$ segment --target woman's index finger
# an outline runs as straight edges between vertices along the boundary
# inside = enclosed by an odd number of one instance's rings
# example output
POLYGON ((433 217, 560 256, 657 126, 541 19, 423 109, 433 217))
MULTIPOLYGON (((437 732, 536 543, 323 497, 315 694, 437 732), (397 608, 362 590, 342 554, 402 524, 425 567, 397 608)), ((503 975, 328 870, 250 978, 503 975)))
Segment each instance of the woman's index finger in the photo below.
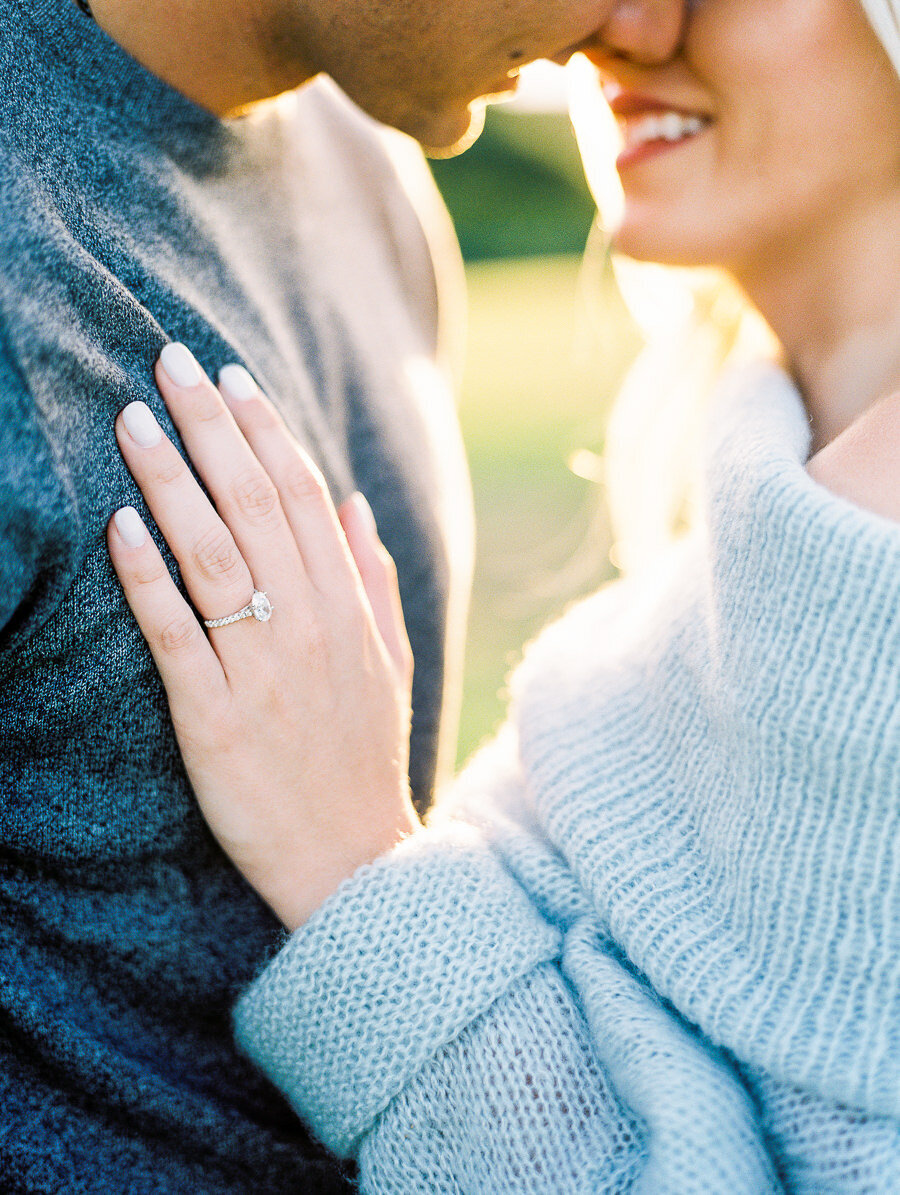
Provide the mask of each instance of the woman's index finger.
POLYGON ((194 718, 205 708, 228 694, 227 681, 220 661, 190 606, 176 586, 159 551, 134 507, 124 507, 115 513, 107 527, 107 541, 112 563, 121 583, 128 603, 147 642, 166 689, 173 715, 177 719, 181 711, 193 711, 194 718))

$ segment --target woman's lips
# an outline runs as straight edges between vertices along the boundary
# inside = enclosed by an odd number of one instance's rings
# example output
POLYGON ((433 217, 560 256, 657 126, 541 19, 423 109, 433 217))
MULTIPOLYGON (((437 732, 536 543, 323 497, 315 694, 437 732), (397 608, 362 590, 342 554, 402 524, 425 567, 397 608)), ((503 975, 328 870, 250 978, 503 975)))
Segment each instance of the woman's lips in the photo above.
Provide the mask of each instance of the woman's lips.
POLYGON ((675 148, 697 137, 710 123, 697 115, 686 116, 671 110, 652 114, 618 119, 624 143, 623 148, 616 161, 617 168, 622 168, 675 148))
POLYGON ((705 114, 680 107, 658 98, 646 96, 613 88, 604 88, 604 93, 618 124, 623 140, 623 149, 616 161, 617 169, 621 169, 684 144, 700 135, 711 122, 711 118, 705 114))

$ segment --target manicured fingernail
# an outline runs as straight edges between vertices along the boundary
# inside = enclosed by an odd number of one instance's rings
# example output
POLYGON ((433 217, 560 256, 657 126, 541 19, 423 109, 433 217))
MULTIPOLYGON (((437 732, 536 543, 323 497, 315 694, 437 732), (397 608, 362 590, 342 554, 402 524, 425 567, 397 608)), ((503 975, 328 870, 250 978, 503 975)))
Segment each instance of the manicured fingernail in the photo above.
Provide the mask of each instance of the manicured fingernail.
POLYGON ((127 545, 133 548, 139 547, 145 542, 148 533, 144 524, 135 508, 131 507, 124 507, 115 512, 114 518, 118 532, 127 545))
POLYGON ((360 492, 355 492, 349 500, 357 511, 368 533, 376 540, 379 538, 376 521, 370 505, 364 495, 360 492))
POLYGON ((140 446, 146 448, 152 447, 159 443, 163 434, 161 428, 149 406, 141 401, 134 401, 123 410, 123 421, 132 439, 140 446))
POLYGON ((164 347, 160 355, 160 361, 167 375, 174 384, 182 388, 194 388, 202 382, 204 373, 193 355, 187 347, 181 343, 173 342, 164 347))
POLYGON ((219 386, 227 392, 228 396, 240 401, 246 401, 256 396, 259 392, 259 387, 250 373, 241 364, 229 364, 222 368, 218 376, 219 386))

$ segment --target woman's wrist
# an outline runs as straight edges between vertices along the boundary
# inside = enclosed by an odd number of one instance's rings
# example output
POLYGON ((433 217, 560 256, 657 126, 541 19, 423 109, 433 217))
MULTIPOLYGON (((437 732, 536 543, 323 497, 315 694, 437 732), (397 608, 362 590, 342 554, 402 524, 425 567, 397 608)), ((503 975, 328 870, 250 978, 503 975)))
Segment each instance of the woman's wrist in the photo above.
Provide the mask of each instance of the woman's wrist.
POLYGON ((267 867, 265 872, 246 877, 290 933, 301 928, 318 909, 349 879, 362 867, 389 853, 423 827, 411 803, 407 800, 395 819, 375 834, 368 826, 365 833, 336 836, 330 841, 312 843, 308 849, 293 849, 289 858, 267 867))

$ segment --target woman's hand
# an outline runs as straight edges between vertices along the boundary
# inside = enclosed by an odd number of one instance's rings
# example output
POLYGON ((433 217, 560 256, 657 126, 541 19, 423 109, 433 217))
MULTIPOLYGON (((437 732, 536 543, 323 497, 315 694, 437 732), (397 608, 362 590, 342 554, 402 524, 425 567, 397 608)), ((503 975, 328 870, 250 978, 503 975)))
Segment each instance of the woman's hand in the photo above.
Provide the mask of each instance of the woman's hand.
POLYGON ((392 562, 377 538, 373 517, 360 495, 335 512, 320 474, 243 368, 231 365, 222 371, 218 391, 183 345, 168 345, 156 366, 156 380, 193 463, 217 506, 211 504, 145 404, 133 403, 118 416, 115 429, 121 451, 179 565, 190 597, 205 620, 231 615, 248 605, 255 588, 265 591, 274 610, 268 622, 251 617, 206 632, 172 581, 160 553, 132 507, 116 512, 107 529, 113 566, 162 676, 185 765, 204 817, 234 863, 289 929, 299 926, 355 869, 391 848, 419 826, 408 792, 408 754, 412 661, 392 562))

